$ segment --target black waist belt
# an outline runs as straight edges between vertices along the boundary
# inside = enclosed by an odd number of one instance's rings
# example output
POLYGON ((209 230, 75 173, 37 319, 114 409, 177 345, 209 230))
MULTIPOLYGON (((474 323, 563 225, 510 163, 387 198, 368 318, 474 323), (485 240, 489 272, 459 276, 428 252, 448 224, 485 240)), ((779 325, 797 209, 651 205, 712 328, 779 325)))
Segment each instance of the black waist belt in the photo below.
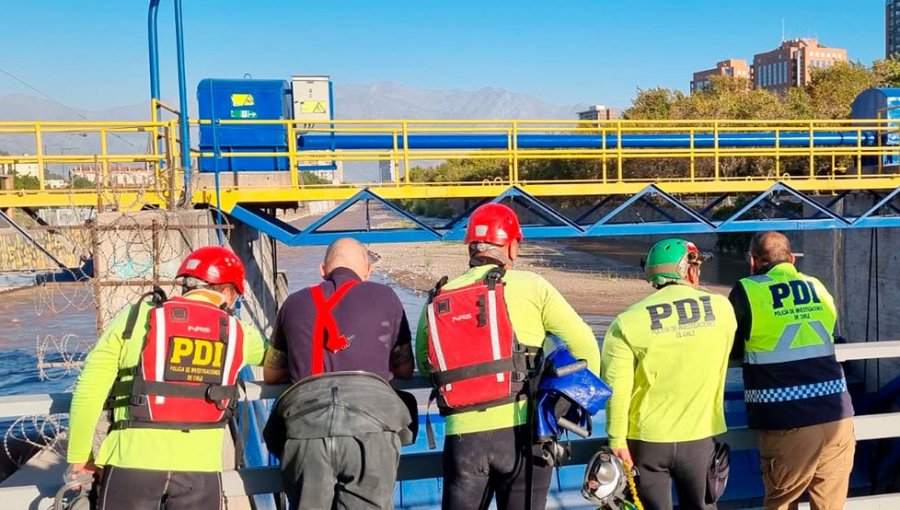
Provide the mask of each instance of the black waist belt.
POLYGON ((237 398, 239 394, 237 385, 180 384, 167 382, 149 381, 142 379, 133 380, 132 396, 143 397, 150 395, 179 398, 186 398, 218 402, 237 398))
MULTIPOLYGON (((515 372, 515 365, 512 358, 507 358, 498 360, 470 365, 432 373, 431 377, 432 381, 435 386, 440 386, 478 377, 506 372, 515 372)), ((523 372, 520 377, 513 377, 513 381, 525 379, 523 372)))
POLYGON ((190 430, 203 430, 223 428, 227 424, 228 418, 226 417, 217 422, 159 422, 139 420, 126 420, 113 423, 110 430, 141 429, 152 429, 175 430, 189 431, 190 430))

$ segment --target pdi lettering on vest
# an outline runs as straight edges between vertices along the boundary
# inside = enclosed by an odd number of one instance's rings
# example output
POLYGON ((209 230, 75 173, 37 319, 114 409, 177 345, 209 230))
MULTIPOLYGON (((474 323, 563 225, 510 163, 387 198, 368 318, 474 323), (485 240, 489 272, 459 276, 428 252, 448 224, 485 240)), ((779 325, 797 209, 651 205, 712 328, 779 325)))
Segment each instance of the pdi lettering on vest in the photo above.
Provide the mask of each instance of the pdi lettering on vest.
POLYGON ((181 337, 174 337, 172 340, 170 363, 176 365, 185 365, 184 357, 191 356, 187 364, 195 366, 206 366, 221 367, 223 360, 223 352, 224 344, 219 342, 181 337))
POLYGON ((778 309, 785 306, 784 300, 790 297, 794 305, 800 305, 807 304, 811 302, 817 303, 821 302, 816 292, 815 287, 812 282, 800 280, 793 280, 786 283, 780 283, 773 285, 769 288, 772 297, 773 309, 778 309))
POLYGON ((651 321, 651 330, 658 330, 664 327, 663 321, 672 317, 674 311, 678 318, 677 324, 681 326, 695 323, 701 320, 701 314, 700 309, 702 303, 703 314, 702 316, 703 322, 710 322, 715 321, 715 315, 712 306, 710 296, 703 296, 698 299, 688 298, 677 300, 672 303, 663 303, 646 307, 651 321))

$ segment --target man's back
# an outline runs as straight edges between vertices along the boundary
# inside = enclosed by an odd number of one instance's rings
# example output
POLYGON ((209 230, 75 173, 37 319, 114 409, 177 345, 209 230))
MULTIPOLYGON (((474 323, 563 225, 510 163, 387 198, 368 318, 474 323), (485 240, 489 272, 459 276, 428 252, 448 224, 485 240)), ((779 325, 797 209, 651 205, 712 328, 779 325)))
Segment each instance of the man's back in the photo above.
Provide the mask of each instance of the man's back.
MULTIPOLYGON (((194 471, 207 472, 222 471, 221 447, 224 435, 224 427, 186 431, 145 428, 112 429, 97 454, 96 464, 166 471, 194 471)), ((132 368, 138 365, 152 307, 150 302, 141 302, 136 329, 130 339, 122 339, 130 307, 125 309, 114 318, 86 360, 85 368, 80 375, 77 389, 74 395, 70 419, 74 433, 70 435, 69 453, 76 456, 89 449, 95 423, 100 410, 97 404, 105 401, 110 383, 122 369, 132 368)), ((260 333, 250 324, 241 322, 243 333, 243 359, 245 364, 257 365, 262 362, 265 345, 260 333)), ((117 406, 114 411, 114 423, 128 419, 127 406, 117 406)), ((202 299, 202 293, 187 294, 188 299, 202 299)), ((131 381, 131 376, 125 376, 124 381, 131 381)))
POLYGON ((722 405, 728 358, 736 326, 733 311, 726 298, 686 285, 670 284, 631 306, 619 315, 607 331, 603 347, 603 376, 614 389, 609 413, 617 423, 609 423, 610 435, 624 440, 623 433, 626 429, 629 438, 660 442, 672 442, 696 440, 724 432, 725 425, 722 405), (622 384, 633 380, 633 389, 622 384), (630 407, 630 413, 616 412, 630 407))
MULTIPOLYGON (((599 373, 599 354, 595 338, 591 330, 558 292, 543 277, 531 272, 511 269, 506 271, 502 279, 505 285, 504 294, 509 315, 518 342, 527 347, 541 347, 548 333, 558 336, 567 346, 575 358, 587 360, 590 370, 599 373)), ((514 426, 524 423, 527 416, 523 405, 506 404, 485 410, 462 413, 446 417, 448 433, 461 434, 514 426)), ((426 362, 428 355, 428 338, 425 309, 423 311, 417 332, 416 354, 420 371, 427 374, 431 371, 426 362)), ((443 288, 449 290, 459 288, 482 280, 493 266, 486 265, 472 268, 447 283, 443 288)))
POLYGON ((739 323, 737 352, 743 351, 745 392, 748 414, 748 423, 753 429, 789 429, 829 422, 852 416, 853 412, 842 369, 834 355, 833 332, 837 316, 833 299, 821 282, 798 271, 791 263, 778 264, 759 274, 740 280, 732 292, 731 298, 738 313, 739 323))
MULTIPOLYGON (((408 323, 401 303, 395 292, 388 286, 369 281, 363 281, 350 269, 340 267, 333 270, 319 286, 326 301, 341 287, 351 282, 355 283, 329 312, 336 322, 340 335, 344 336, 349 344, 345 349, 335 352, 324 350, 324 372, 349 371, 367 371, 388 380, 392 379, 392 351, 399 346, 409 344, 411 340, 408 323)), ((314 304, 311 287, 295 292, 286 300, 278 314, 272 346, 287 355, 291 381, 296 382, 312 374, 313 342, 317 322, 321 313, 314 304)))

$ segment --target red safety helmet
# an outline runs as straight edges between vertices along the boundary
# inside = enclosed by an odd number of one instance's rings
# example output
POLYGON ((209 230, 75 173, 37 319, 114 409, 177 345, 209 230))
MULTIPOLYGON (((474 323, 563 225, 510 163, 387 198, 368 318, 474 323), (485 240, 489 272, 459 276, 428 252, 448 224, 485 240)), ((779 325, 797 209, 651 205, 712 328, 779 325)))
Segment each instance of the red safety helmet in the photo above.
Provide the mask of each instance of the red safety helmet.
POLYGON ((477 208, 470 217, 465 238, 466 243, 484 242, 500 246, 506 246, 514 239, 520 242, 524 239, 519 221, 514 211, 508 206, 497 203, 488 203, 477 208))
POLYGON ((212 285, 224 284, 229 283, 234 285, 240 294, 244 293, 245 268, 239 258, 229 249, 219 246, 207 246, 198 249, 189 254, 184 260, 178 270, 176 278, 189 277, 198 279, 212 285))

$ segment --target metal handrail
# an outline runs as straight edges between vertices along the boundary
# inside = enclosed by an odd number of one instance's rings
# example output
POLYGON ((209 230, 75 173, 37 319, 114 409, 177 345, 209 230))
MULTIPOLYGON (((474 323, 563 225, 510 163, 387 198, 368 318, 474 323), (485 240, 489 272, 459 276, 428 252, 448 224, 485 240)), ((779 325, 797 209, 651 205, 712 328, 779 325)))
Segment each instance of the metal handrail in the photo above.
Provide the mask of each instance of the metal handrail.
MULTIPOLYGON (((223 473, 223 490, 226 498, 278 492, 282 489, 278 467, 254 467, 237 470, 228 470, 223 473)), ((0 418, 34 414, 52 414, 65 413, 69 407, 71 394, 53 394, 0 397, 0 418)), ((868 440, 897 437, 900 430, 900 412, 855 416, 855 432, 858 440, 868 440)), ((900 357, 900 341, 885 341, 881 342, 839 344, 834 347, 838 361, 900 357)), ((441 476, 440 452, 402 454, 397 480, 411 480, 437 477, 441 476)), ((45 500, 53 495, 58 488, 58 482, 49 479, 46 486, 0 487, 0 496, 6 501, 28 501, 45 500)), ((724 437, 734 451, 752 449, 756 446, 756 433, 745 428, 731 428, 724 437)), ((568 464, 581 464, 586 463, 591 454, 606 441, 601 438, 573 441, 573 454, 568 464)), ((275 398, 285 390, 287 385, 261 385, 253 383, 247 385, 247 399, 275 398)), ((847 508, 878 508, 864 505, 875 503, 896 504, 900 499, 900 494, 875 496, 871 499, 861 498, 849 500, 847 508)), ((429 383, 424 377, 401 383, 406 388, 419 388, 428 387, 429 383)))

